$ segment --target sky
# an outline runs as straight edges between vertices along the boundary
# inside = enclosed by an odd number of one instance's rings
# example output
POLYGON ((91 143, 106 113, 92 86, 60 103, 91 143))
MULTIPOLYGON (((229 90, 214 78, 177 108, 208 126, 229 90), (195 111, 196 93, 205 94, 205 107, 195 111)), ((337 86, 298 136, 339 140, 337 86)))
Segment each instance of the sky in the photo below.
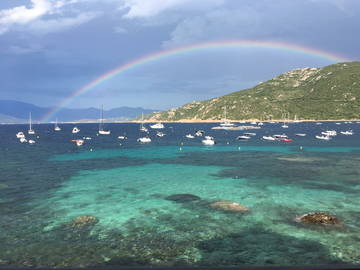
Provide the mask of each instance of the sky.
POLYGON ((162 110, 178 106, 196 100, 208 99, 251 87, 289 70, 306 67, 320 67, 335 63, 340 60, 328 59, 318 55, 268 47, 222 47, 188 50, 143 62, 97 84, 80 95, 70 98, 77 91, 105 74, 117 68, 154 54, 203 43, 250 40, 268 43, 275 42, 309 48, 342 57, 352 61, 360 60, 360 37, 359 33, 360 19, 360 0, 159 0, 0 0, 0 99, 9 99, 32 103, 39 106, 48 107, 62 105, 73 108, 100 107, 102 103, 106 109, 123 106, 140 107, 162 110))

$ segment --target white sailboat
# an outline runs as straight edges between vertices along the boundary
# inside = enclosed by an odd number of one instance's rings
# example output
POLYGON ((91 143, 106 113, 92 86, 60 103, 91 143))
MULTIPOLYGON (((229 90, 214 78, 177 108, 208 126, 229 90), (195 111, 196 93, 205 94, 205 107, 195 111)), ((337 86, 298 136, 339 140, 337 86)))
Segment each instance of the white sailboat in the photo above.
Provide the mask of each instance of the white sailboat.
POLYGON ((98 133, 101 135, 108 135, 112 132, 109 130, 104 130, 103 125, 103 107, 102 105, 101 112, 101 116, 99 124, 99 129, 98 133))
POLYGON ((57 131, 61 131, 61 129, 58 125, 58 120, 56 119, 54 130, 57 131))
POLYGON ((227 120, 226 111, 226 105, 224 108, 224 122, 219 124, 221 125, 220 126, 224 127, 224 128, 228 127, 232 127, 235 126, 234 123, 232 123, 227 120))
POLYGON ((148 132, 148 130, 145 126, 144 128, 143 121, 143 114, 142 112, 142 117, 140 127, 140 131, 147 132, 148 132))
POLYGON ((32 129, 32 124, 31 111, 29 114, 29 127, 28 134, 32 135, 35 134, 35 130, 32 129))

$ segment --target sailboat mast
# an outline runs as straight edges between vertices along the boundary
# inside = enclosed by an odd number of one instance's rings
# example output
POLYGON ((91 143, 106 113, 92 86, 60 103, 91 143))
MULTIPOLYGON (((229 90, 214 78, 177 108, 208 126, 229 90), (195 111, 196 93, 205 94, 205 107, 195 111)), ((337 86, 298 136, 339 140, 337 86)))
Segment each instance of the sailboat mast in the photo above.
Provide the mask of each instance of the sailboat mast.
POLYGON ((29 129, 32 130, 32 125, 31 112, 29 114, 29 129))

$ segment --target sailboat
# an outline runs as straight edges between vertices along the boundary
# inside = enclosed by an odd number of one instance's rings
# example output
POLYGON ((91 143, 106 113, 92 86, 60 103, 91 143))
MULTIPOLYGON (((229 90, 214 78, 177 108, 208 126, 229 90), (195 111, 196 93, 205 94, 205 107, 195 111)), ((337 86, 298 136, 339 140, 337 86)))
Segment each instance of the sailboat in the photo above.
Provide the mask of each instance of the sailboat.
POLYGON ((148 132, 148 130, 145 126, 144 128, 143 121, 143 114, 142 112, 142 117, 140 127, 140 131, 147 132, 148 132))
POLYGON ((28 134, 35 134, 35 132, 32 128, 32 124, 31 111, 29 114, 29 127, 28 134))
POLYGON ((219 125, 225 128, 228 127, 233 127, 234 125, 234 124, 228 121, 227 122, 226 113, 226 105, 224 108, 224 122, 219 125))
POLYGON ((57 131, 61 131, 61 128, 59 127, 57 122, 58 122, 56 118, 56 120, 54 130, 57 131))
MULTIPOLYGON (((289 126, 286 124, 285 119, 286 115, 287 114, 283 115, 284 121, 282 126, 280 127, 284 128, 288 128, 289 126)), ((289 116, 288 117, 289 119, 289 116)))
POLYGON ((110 130, 104 130, 103 127, 103 107, 102 105, 101 112, 101 117, 99 125, 99 134, 104 135, 109 135, 111 133, 110 130))

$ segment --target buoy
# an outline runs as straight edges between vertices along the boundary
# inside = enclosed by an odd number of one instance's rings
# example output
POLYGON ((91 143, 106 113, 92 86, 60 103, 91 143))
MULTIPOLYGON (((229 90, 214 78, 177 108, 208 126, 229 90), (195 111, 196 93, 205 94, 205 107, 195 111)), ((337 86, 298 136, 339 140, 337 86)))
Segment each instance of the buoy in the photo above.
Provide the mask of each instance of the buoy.
POLYGON ((238 147, 238 150, 240 150, 240 147, 238 147))
POLYGON ((229 145, 229 142, 226 143, 229 145))
POLYGON ((179 150, 182 151, 182 147, 180 147, 179 150))
POLYGON ((300 150, 303 150, 303 148, 304 147, 300 146, 300 150))
POLYGON ((181 142, 181 145, 183 145, 183 142, 181 142))
POLYGON ((92 147, 90 150, 91 151, 93 151, 92 147))

